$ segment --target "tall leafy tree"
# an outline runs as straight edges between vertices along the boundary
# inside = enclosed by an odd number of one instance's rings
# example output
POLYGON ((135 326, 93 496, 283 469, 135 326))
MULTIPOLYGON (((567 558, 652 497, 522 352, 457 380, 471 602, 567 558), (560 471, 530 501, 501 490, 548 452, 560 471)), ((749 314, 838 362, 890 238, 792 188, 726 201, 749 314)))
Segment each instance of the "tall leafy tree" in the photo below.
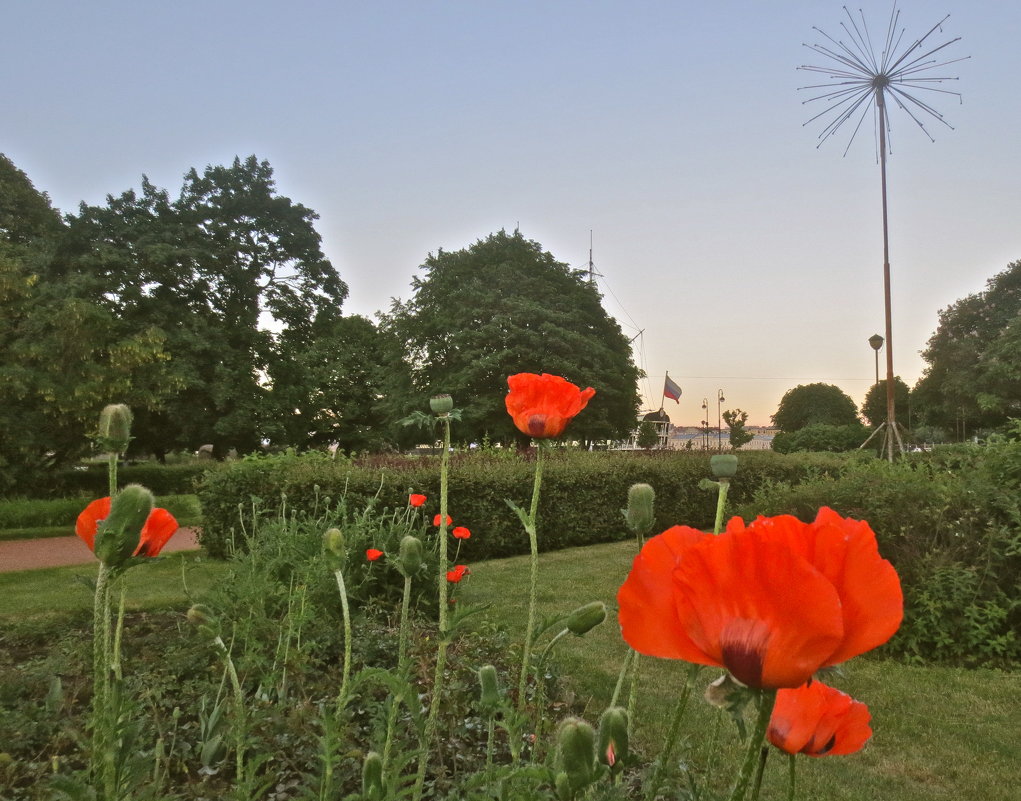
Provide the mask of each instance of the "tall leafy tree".
POLYGON ((98 207, 83 206, 71 221, 65 260, 71 278, 103 297, 111 312, 140 331, 153 326, 164 335, 169 356, 168 379, 174 391, 163 404, 140 409, 135 418, 136 447, 159 454, 175 448, 194 448, 209 442, 219 454, 232 447, 244 452, 256 448, 269 433, 287 428, 275 415, 294 413, 271 398, 271 387, 285 385, 272 372, 287 361, 279 349, 311 335, 314 325, 326 326, 339 319, 348 288, 323 254, 313 211, 276 193, 271 165, 252 156, 228 166, 209 166, 202 172, 189 170, 176 200, 143 178, 141 193, 127 192, 98 207))
POLYGON ((912 396, 915 405, 927 423, 951 430, 962 420, 968 429, 1003 427, 1010 418, 1021 418, 1021 261, 1016 261, 988 281, 984 291, 963 298, 940 312, 938 326, 922 354, 928 365, 912 396))
POLYGON ((857 407, 853 400, 837 386, 824 383, 813 383, 798 386, 787 391, 781 400, 776 413, 772 417, 773 423, 784 432, 793 432, 812 424, 824 424, 834 426, 852 425, 859 423, 857 407))
POLYGON ((641 372, 633 362, 629 344, 616 321, 604 311, 598 291, 582 271, 573 270, 517 231, 511 234, 502 230, 460 251, 430 253, 422 267, 424 275, 413 278, 414 297, 404 303, 395 301, 381 326, 403 346, 412 378, 396 404, 406 411, 421 407, 423 398, 443 391, 451 394, 464 415, 459 430, 465 438, 510 441, 519 437, 504 409, 507 376, 518 372, 555 373, 583 387, 592 385, 598 393, 571 426, 571 435, 581 439, 624 438, 634 429, 639 401, 636 384, 641 372))
POLYGON ((729 430, 729 440, 731 448, 736 450, 754 439, 754 434, 746 429, 748 417, 748 413, 740 409, 723 411, 722 417, 729 430))
MULTIPOLYGON (((887 414, 886 379, 882 379, 877 383, 873 384, 866 395, 861 408, 862 416, 873 426, 879 426, 887 420, 887 414)), ((894 377, 894 395, 896 407, 899 411, 898 422, 907 423, 909 418, 908 413, 910 406, 910 390, 907 384, 898 376, 894 377)))

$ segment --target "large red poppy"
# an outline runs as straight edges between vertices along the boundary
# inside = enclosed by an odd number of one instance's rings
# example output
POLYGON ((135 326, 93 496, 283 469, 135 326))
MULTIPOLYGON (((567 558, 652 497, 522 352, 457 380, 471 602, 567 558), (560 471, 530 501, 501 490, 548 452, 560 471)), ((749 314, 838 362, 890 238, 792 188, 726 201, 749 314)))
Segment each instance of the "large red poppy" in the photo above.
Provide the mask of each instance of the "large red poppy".
POLYGON ((902 594, 894 568, 879 556, 874 534, 866 523, 844 519, 831 510, 822 509, 814 523, 805 524, 790 516, 760 518, 747 526, 737 518, 718 537, 679 526, 647 541, 618 594, 623 638, 640 653, 727 668, 741 683, 758 688, 799 687, 820 667, 835 664, 882 644, 897 630, 902 616, 902 594))
MULTIPOLYGON (((166 509, 154 508, 150 513, 142 529, 138 545, 132 555, 156 557, 179 527, 177 521, 166 509)), ((109 516, 111 505, 111 497, 104 497, 91 502, 77 517, 75 529, 76 533, 88 546, 90 550, 94 550, 94 541, 99 523, 109 516)))
POLYGON ((506 398, 506 407, 516 426, 522 433, 534 438, 552 438, 560 436, 568 424, 587 404, 596 392, 590 387, 583 390, 574 384, 559 376, 544 374, 519 373, 508 377, 509 392, 506 398))
POLYGON ((860 750, 873 734, 869 724, 871 717, 867 706, 843 693, 818 681, 813 681, 796 689, 779 690, 767 731, 767 737, 773 745, 789 754, 803 754, 814 757, 851 754, 860 750))

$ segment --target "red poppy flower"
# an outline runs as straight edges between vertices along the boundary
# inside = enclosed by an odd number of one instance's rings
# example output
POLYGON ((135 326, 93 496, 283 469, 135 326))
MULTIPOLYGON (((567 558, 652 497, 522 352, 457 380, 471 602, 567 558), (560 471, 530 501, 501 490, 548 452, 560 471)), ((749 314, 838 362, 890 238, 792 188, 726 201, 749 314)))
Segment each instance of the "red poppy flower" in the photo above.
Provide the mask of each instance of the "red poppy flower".
POLYGON ((420 507, 424 505, 427 501, 427 497, 423 494, 416 494, 414 493, 409 495, 409 502, 410 506, 415 507, 420 507))
POLYGON ((789 754, 803 754, 814 757, 851 754, 860 750, 873 734, 869 724, 871 717, 867 706, 843 693, 818 681, 814 681, 796 689, 779 690, 767 731, 767 737, 773 745, 789 754))
POLYGON ((467 527, 460 526, 453 528, 452 533, 453 537, 464 540, 468 539, 472 536, 470 531, 467 527))
MULTIPOLYGON (((139 541, 133 555, 156 557, 179 527, 177 521, 166 509, 154 508, 150 513, 141 531, 139 541)), ((111 505, 111 497, 104 497, 91 502, 78 516, 75 527, 76 534, 93 550, 95 537, 98 530, 98 525, 109 516, 111 505)))
POLYGON ((377 561, 379 559, 384 555, 383 551, 374 548, 370 548, 366 550, 366 559, 371 562, 377 561))
POLYGON ((886 642, 900 624, 903 603, 899 580, 891 564, 879 556, 874 534, 866 523, 845 519, 828 509, 822 509, 814 523, 805 524, 790 516, 760 518, 747 526, 736 518, 723 534, 715 536, 679 526, 647 541, 618 594, 623 638, 636 650, 651 655, 726 668, 739 681, 754 688, 793 688, 805 683, 821 667, 836 664, 886 642))
MULTIPOLYGON (((438 527, 441 525, 441 516, 438 514, 434 516, 433 526, 438 527)), ((452 518, 447 514, 446 523, 448 527, 453 523, 452 518)))
POLYGON ((446 573, 447 581, 451 583, 459 583, 465 575, 470 573, 469 569, 464 565, 458 565, 446 573))
POLYGON ((518 373, 507 378, 510 390, 506 398, 506 407, 516 426, 521 432, 534 438, 553 438, 561 435, 569 422, 584 408, 596 392, 591 388, 581 389, 560 376, 545 374, 518 373))

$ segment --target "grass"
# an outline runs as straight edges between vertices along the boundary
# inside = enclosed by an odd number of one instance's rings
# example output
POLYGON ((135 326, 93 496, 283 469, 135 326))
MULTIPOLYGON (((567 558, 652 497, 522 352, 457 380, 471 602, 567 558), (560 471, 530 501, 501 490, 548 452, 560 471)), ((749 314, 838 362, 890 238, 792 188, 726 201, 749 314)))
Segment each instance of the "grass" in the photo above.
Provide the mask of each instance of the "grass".
MULTIPOLYGON (((814 759, 799 757, 799 799, 911 801, 974 798, 990 801, 1010 801, 1017 797, 1016 734, 1021 712, 1021 674, 989 670, 911 667, 879 658, 858 658, 828 682, 870 705, 875 735, 864 751, 852 756, 814 759)), ((542 555, 539 600, 544 614, 566 611, 591 600, 603 600, 613 610, 615 591, 626 575, 635 550, 633 543, 616 543, 542 555)), ((66 619, 87 620, 95 567, 90 565, 0 574, 0 625, 44 619, 50 627, 66 619)), ((583 638, 567 637, 555 648, 560 675, 564 676, 565 699, 593 723, 610 697, 625 650, 611 612, 610 619, 583 638)), ((169 555, 127 572, 128 609, 185 609, 225 575, 228 565, 192 553, 169 555)), ((508 628, 514 641, 523 632, 527 594, 527 557, 473 564, 470 579, 458 587, 459 602, 494 603, 479 619, 508 628)), ((700 700, 702 687, 720 674, 717 670, 703 669, 683 729, 685 735, 678 756, 702 782, 710 753, 721 752, 714 789, 726 789, 739 747, 732 723, 700 700)), ((655 758, 687 667, 683 664, 643 657, 634 737, 645 765, 655 758)), ((762 799, 784 798, 784 761, 774 753, 766 770, 762 799)), ((678 787, 683 778, 675 776, 669 786, 678 787)))
MULTIPOLYGON (((0 613, 0 621, 9 622, 73 615, 85 611, 91 614, 93 595, 92 583, 98 570, 94 564, 5 573, 0 573, 0 595, 4 600, 0 613)), ((193 600, 202 596, 227 570, 226 563, 212 560, 197 552, 181 552, 159 557, 131 569, 125 575, 127 610, 151 610, 175 607, 185 611, 193 600)))
MULTIPOLYGON (((981 798, 985 801, 1010 801, 1017 798, 1016 735, 1021 712, 1021 674, 1001 671, 907 666, 879 658, 857 658, 842 668, 843 674, 826 680, 871 707, 874 736, 864 751, 852 756, 815 759, 798 757, 798 798, 843 801, 878 798, 884 801, 932 801, 939 799, 981 798)), ((545 554, 541 556, 539 601, 545 614, 568 610, 591 600, 603 600, 613 611, 616 590, 625 578, 636 549, 634 543, 618 543, 545 554)), ((585 717, 594 722, 610 698, 625 649, 612 612, 606 622, 581 639, 569 637, 557 646, 558 661, 568 678, 569 692, 585 710, 585 717)), ((518 557, 477 564, 462 594, 465 601, 484 602, 500 598, 486 613, 492 621, 522 632, 527 601, 527 557, 518 557)), ((683 685, 687 665, 643 656, 635 738, 648 760, 656 757, 679 689, 683 685)), ((719 726, 719 744, 725 748, 724 767, 738 749, 734 725, 701 700, 701 689, 721 671, 707 668, 701 670, 699 691, 693 694, 683 731, 687 732, 682 757, 695 766, 706 764, 714 727, 719 726)), ((766 772, 761 798, 784 798, 785 759, 774 753, 766 772)))
MULTIPOLYGON (((24 499, 0 501, 0 541, 45 538, 74 535, 74 520, 91 499, 85 498, 63 498, 50 500, 24 499)), ((168 495, 155 497, 156 506, 165 508, 172 513, 182 526, 194 526, 201 523, 201 508, 197 495, 168 495)))

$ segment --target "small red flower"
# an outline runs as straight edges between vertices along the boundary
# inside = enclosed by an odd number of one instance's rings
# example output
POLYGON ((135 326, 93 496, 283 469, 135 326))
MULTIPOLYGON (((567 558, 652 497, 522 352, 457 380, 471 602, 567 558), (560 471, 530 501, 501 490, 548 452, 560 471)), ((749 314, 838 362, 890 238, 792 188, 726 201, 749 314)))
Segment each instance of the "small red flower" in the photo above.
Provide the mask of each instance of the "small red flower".
MULTIPOLYGON (((179 527, 177 521, 166 509, 154 508, 148 517, 141 531, 139 542, 133 555, 156 557, 179 527)), ((111 505, 110 496, 93 501, 81 512, 76 521, 75 529, 77 536, 87 544, 90 550, 94 550, 94 542, 99 523, 109 516, 111 505)))
POLYGON ((465 540, 471 538, 471 532, 467 527, 460 526, 453 528, 452 533, 453 537, 459 539, 465 540))
POLYGON ((806 524, 791 516, 761 517, 747 526, 736 517, 718 537, 679 526, 649 540, 635 560, 630 574, 618 592, 619 614, 623 638, 640 653, 726 668, 738 681, 755 688, 794 688, 806 683, 819 668, 837 664, 886 642, 902 622, 903 602, 899 580, 893 566, 879 555, 874 533, 867 523, 843 518, 823 507, 813 523, 806 524))
POLYGON ((458 565, 446 573, 447 581, 451 583, 459 583, 465 575, 470 574, 469 569, 464 565, 458 565))
POLYGON ((413 493, 409 495, 409 502, 410 506, 417 508, 422 506, 427 502, 427 497, 423 494, 417 494, 413 493))
POLYGON ((818 681, 813 681, 796 689, 783 689, 778 692, 767 732, 768 741, 788 754, 803 754, 814 757, 851 754, 860 750, 873 733, 869 725, 871 717, 867 706, 843 693, 818 681))
POLYGON ((374 548, 370 548, 366 550, 366 559, 371 562, 377 561, 384 555, 383 551, 374 548))
MULTIPOLYGON (((438 527, 441 525, 441 516, 438 514, 434 516, 433 526, 438 527)), ((451 517, 448 514, 446 520, 446 525, 449 527, 453 522, 451 517)))
POLYGON ((583 410, 595 393, 591 387, 582 390, 574 384, 559 376, 544 374, 518 373, 507 378, 509 392, 505 399, 506 407, 516 426, 522 433, 537 439, 559 437, 574 417, 583 410))

